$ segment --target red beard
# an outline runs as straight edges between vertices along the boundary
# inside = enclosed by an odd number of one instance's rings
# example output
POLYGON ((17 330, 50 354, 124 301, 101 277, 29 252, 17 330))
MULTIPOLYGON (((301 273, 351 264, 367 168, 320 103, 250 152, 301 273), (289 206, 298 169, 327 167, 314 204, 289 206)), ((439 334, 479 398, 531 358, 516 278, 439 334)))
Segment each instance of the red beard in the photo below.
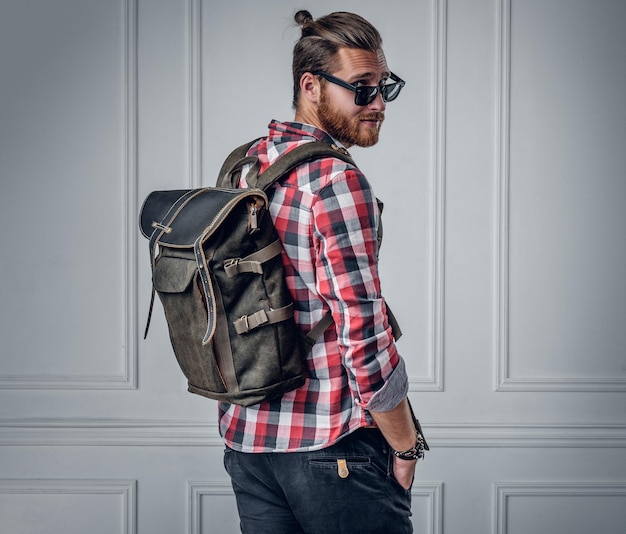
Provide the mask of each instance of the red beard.
POLYGON ((347 116, 331 105, 324 90, 322 90, 318 107, 318 118, 323 128, 327 133, 340 142, 348 147, 354 145, 362 147, 367 147, 372 146, 378 142, 379 134, 380 129, 384 120, 384 113, 380 112, 373 112, 351 117, 347 116), (362 131, 362 121, 378 121, 378 126, 374 128, 369 127, 362 131))

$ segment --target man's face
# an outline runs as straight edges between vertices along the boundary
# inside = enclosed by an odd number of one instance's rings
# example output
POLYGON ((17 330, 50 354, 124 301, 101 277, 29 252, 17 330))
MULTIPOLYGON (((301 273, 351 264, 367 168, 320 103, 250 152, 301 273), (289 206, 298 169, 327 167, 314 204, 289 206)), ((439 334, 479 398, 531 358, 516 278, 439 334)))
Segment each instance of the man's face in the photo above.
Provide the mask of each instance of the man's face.
MULTIPOLYGON (((318 119, 324 130, 347 147, 355 145, 363 147, 371 146, 377 143, 384 116, 385 105, 380 94, 369 104, 365 106, 357 106, 354 101, 355 96, 354 92, 326 81, 321 89, 320 98, 317 109, 318 119)), ((376 86, 384 82, 390 74, 382 49, 376 52, 358 49, 342 48, 338 51, 340 69, 331 73, 335 77, 354 85, 376 86)))

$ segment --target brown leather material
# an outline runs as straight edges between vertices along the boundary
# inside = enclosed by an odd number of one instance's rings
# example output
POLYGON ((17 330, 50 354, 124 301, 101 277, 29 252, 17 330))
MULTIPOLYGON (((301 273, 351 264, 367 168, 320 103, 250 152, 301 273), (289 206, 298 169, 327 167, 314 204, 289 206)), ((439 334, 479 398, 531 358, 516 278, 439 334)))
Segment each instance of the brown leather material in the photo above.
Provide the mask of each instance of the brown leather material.
POLYGON ((256 328, 266 325, 272 324, 290 319, 293 315, 293 304, 291 303, 279 309, 266 310, 262 309, 252 314, 243 316, 233 323, 238 334, 245 334, 256 328))
POLYGON ((176 358, 189 383, 189 391, 214 399, 246 405, 257 403, 302 385, 305 379, 304 364, 305 349, 293 317, 293 303, 285 281, 281 255, 282 248, 267 209, 267 199, 262 191, 254 190, 223 190, 215 188, 206 188, 200 191, 155 192, 146 200, 142 214, 142 229, 152 228, 150 246, 153 269, 153 286, 163 305, 176 358), (242 272, 234 276, 228 276, 223 265, 229 260, 240 257, 261 259, 262 272, 242 272), (252 316, 260 310, 267 312, 271 320, 246 332, 238 333, 235 325, 243 316, 252 316), (256 230, 249 224, 250 204, 255 206, 256 230))
POLYGON ((278 238, 275 242, 260 250, 243 258, 233 258, 225 261, 224 268, 227 275, 231 277, 241 273, 252 273, 262 274, 263 264, 276 256, 281 254, 282 250, 282 244, 278 238))
POLYGON ((219 285, 215 284, 215 288, 216 306, 217 310, 216 315, 216 326, 214 342, 214 349, 218 370, 223 381, 228 391, 240 391, 229 336, 227 317, 225 310, 219 285))

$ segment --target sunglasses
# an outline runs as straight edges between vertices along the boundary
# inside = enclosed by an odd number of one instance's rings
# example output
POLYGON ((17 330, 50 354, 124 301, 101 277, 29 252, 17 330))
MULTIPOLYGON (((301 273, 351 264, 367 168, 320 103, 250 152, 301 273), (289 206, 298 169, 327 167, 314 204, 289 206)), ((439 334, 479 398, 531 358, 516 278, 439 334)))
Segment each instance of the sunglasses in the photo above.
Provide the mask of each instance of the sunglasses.
POLYGON ((373 102, 379 93, 381 94, 384 102, 390 102, 396 99, 404 86, 406 82, 394 74, 390 72, 390 79, 395 83, 383 84, 376 86, 367 86, 353 85, 327 73, 322 71, 312 71, 312 74, 323 77, 330 82, 352 91, 355 93, 355 105, 360 106, 365 106, 373 102))

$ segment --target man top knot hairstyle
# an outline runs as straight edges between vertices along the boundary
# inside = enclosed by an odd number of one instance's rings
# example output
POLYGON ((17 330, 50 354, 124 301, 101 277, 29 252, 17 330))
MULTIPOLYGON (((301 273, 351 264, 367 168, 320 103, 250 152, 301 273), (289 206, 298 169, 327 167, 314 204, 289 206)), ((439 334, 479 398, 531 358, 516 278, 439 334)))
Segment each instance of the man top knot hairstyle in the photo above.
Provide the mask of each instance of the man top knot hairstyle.
POLYGON ((307 72, 317 71, 334 72, 338 68, 336 55, 340 47, 368 50, 375 52, 382 48, 382 39, 378 31, 368 21, 356 14, 345 12, 335 12, 315 20, 307 10, 302 10, 297 12, 294 18, 296 23, 302 28, 302 35, 294 47, 292 68, 294 84, 293 93, 293 107, 296 108, 300 93, 300 80, 303 74, 307 72))

